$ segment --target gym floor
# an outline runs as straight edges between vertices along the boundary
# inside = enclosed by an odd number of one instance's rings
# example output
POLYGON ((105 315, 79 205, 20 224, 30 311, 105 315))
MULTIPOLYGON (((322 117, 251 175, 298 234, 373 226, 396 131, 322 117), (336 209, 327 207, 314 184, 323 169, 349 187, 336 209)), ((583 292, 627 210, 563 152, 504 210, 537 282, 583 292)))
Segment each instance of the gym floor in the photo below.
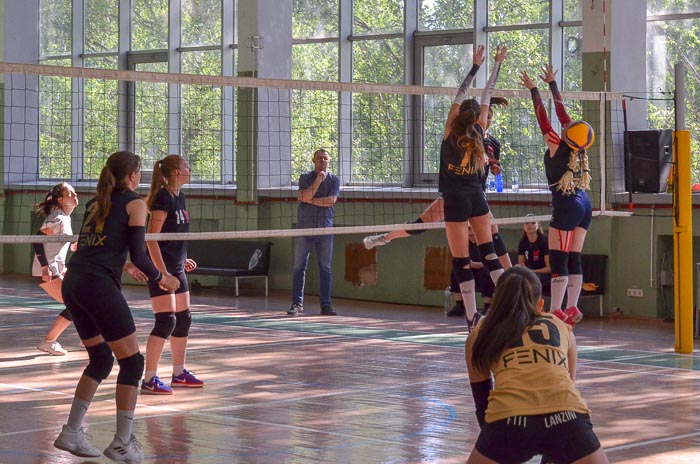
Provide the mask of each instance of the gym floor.
MULTIPOLYGON (((465 332, 462 318, 446 318, 441 308, 397 305, 334 299, 337 317, 319 316, 316 297, 307 297, 304 314, 296 318, 285 315, 290 302, 288 292, 273 292, 267 299, 261 290, 244 290, 238 299, 231 290, 204 289, 192 296, 193 323, 186 366, 207 383, 203 389, 180 389, 172 396, 139 396, 134 431, 144 447, 145 463, 298 463, 464 463, 478 433, 463 355, 465 332)), ((579 345, 578 386, 592 411, 593 424, 612 463, 700 463, 700 356, 674 354, 673 324, 624 318, 600 319, 591 314, 574 329, 579 345)), ((62 357, 49 356, 35 348, 63 306, 51 301, 31 278, 4 276, 0 282, 0 306, 5 316, 0 331, 0 463, 107 463, 108 458, 78 458, 51 446, 66 420, 77 381, 88 359, 72 326, 58 339, 70 353, 62 357)), ((87 415, 86 428, 95 447, 106 447, 114 435, 114 390, 117 367, 102 385, 87 415)), ((133 309, 142 350, 153 322, 146 288, 129 285, 123 289, 133 309)), ((169 347, 167 343, 158 374, 168 380, 171 373, 169 347)))

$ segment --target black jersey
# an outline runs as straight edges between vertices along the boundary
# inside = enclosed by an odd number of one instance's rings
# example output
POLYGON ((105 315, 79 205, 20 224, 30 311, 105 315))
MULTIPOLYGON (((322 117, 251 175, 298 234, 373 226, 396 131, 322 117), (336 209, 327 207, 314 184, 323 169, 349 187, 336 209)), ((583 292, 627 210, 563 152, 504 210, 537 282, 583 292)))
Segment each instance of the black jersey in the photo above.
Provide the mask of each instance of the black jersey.
MULTIPOLYGON (((180 191, 178 195, 171 195, 167 189, 161 188, 155 197, 151 205, 151 211, 163 211, 167 214, 161 230, 162 233, 168 233, 189 232, 190 219, 186 208, 184 192, 180 191)), ((187 241, 178 240, 160 241, 158 243, 162 257, 168 271, 174 274, 184 269, 184 265, 187 257, 187 241)))
MULTIPOLYGON (((489 132, 484 139, 484 143, 485 153, 487 161, 491 160, 500 161, 501 145, 499 140, 491 134, 489 132)), ((482 186, 482 190, 487 191, 487 180, 488 170, 483 177, 482 186)), ((489 168, 487 164, 487 171, 489 168)))
MULTIPOLYGON (((439 175, 439 192, 445 194, 481 192, 486 176, 486 166, 482 171, 463 165, 467 154, 462 149, 457 146, 456 137, 452 134, 447 138, 443 140, 441 146, 440 168, 439 175)), ((483 138, 483 130, 480 125, 475 124, 474 128, 483 138)))
POLYGON ((539 234, 535 241, 531 243, 527 237, 522 237, 519 243, 518 251, 518 255, 524 255, 526 262, 526 267, 535 270, 544 268, 546 265, 545 260, 545 256, 549 254, 549 251, 547 237, 539 234))
POLYGON ((140 198, 135 192, 127 189, 119 191, 114 191, 111 196, 111 205, 109 213, 102 225, 95 223, 95 216, 97 209, 96 197, 88 201, 82 225, 80 231, 77 251, 72 256, 69 262, 71 273, 86 273, 110 277, 120 286, 122 272, 129 250, 129 240, 130 232, 128 223, 129 217, 126 208, 127 204, 140 198))
MULTIPOLYGON (((557 149, 554 157, 551 157, 549 148, 545 153, 544 160, 545 171, 550 191, 557 194, 562 194, 562 192, 557 189, 557 184, 563 175, 569 170, 568 166, 570 158, 571 149, 565 142, 561 142, 557 149)), ((574 172, 574 179, 581 176, 581 170, 574 172)))

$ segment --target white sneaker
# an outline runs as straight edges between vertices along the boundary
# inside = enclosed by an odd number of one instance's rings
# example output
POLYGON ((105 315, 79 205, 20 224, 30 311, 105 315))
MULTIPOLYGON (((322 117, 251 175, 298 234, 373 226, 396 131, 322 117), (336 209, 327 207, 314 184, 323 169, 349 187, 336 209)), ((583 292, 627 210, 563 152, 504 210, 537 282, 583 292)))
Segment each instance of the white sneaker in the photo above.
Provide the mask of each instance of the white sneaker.
POLYGON ((143 456, 141 445, 137 440, 133 434, 132 434, 129 441, 125 444, 116 434, 112 442, 104 451, 104 455, 114 461, 121 462, 125 462, 131 464, 137 464, 142 462, 143 456))
POLYGON ((68 352, 62 348, 61 344, 57 341, 50 342, 52 341, 43 340, 37 347, 38 350, 46 352, 54 356, 65 356, 68 352))
POLYGON ((376 247, 385 245, 389 243, 387 239, 387 233, 383 233, 385 234, 380 234, 376 235, 368 236, 363 239, 363 242, 366 249, 370 250, 376 247))
POLYGON ((63 425, 62 431, 54 442, 54 446, 59 449, 66 451, 74 455, 82 457, 96 457, 101 456, 102 453, 96 448, 90 445, 87 440, 92 438, 90 436, 84 433, 84 429, 80 428, 78 431, 74 431, 67 426, 69 425, 63 425))

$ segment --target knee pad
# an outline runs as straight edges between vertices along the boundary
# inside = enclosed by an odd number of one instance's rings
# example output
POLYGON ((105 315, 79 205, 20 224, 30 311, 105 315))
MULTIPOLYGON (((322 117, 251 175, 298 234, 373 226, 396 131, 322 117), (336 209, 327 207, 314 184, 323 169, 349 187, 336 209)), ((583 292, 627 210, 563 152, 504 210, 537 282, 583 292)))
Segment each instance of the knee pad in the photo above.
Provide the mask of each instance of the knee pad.
MULTIPOLYGON (((417 235, 422 233, 425 232, 425 229, 420 229, 416 230, 409 230, 405 231, 410 235, 417 235)), ((410 223, 415 224, 422 223, 424 222, 420 217, 415 220, 407 222, 410 224, 410 223)))
POLYGON ((151 335, 165 339, 167 339, 171 334, 176 325, 176 316, 171 312, 159 312, 154 315, 155 319, 155 324, 150 334, 151 335))
POLYGON ((569 252, 568 261, 568 269, 569 275, 582 275, 583 273, 581 259, 581 252, 569 252))
POLYGON ((112 352, 107 343, 104 342, 94 346, 86 347, 89 358, 89 363, 82 374, 89 377, 99 383, 108 377, 113 367, 114 359, 112 352))
POLYGON ((459 286, 459 282, 457 281, 457 277, 455 273, 454 268, 450 273, 450 292, 455 293, 459 293, 460 291, 459 286))
POLYGON ((493 242, 489 242, 478 245, 478 249, 485 267, 490 271, 495 271, 499 269, 502 269, 502 265, 501 265, 497 255, 496 255, 493 242))
POLYGON ((64 309, 59 315, 60 316, 67 320, 72 322, 73 318, 68 309, 64 309))
POLYGON ((493 243, 496 254, 500 257, 506 255, 508 252, 504 242, 500 235, 501 234, 495 233, 492 236, 493 243))
POLYGON ((569 276, 568 267, 568 253, 563 251, 557 250, 550 250, 550 267, 552 274, 553 278, 560 276, 569 276))
POLYGON ((172 332, 172 336, 177 337, 186 337, 189 335, 189 331, 191 323, 191 313, 189 309, 175 313, 176 324, 174 329, 172 332))
POLYGON ((470 258, 452 258, 452 266, 456 281, 458 285, 457 287, 459 291, 459 284, 466 281, 474 280, 474 276, 472 271, 470 267, 464 267, 469 266, 470 262, 470 258))
POLYGON ((137 353, 129 357, 118 360, 118 362, 120 369, 117 379, 117 384, 134 386, 138 387, 140 381, 144 370, 144 357, 139 351, 137 353))

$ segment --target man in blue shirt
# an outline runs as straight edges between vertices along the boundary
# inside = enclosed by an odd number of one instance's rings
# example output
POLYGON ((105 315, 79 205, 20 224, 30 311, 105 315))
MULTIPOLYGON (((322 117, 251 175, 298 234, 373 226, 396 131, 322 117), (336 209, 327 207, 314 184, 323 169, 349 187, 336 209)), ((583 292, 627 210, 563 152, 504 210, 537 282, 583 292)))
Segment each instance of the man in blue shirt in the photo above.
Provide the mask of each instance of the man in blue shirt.
MULTIPOLYGON (((340 183, 339 178, 328 171, 330 160, 330 154, 324 149, 319 149, 313 154, 314 170, 301 175, 299 180, 297 229, 333 227, 334 207, 339 195, 340 183)), ((319 267, 320 281, 319 297, 322 315, 337 315, 331 306, 331 265, 333 246, 333 235, 310 235, 294 237, 294 255, 292 305, 286 314, 296 316, 303 311, 303 303, 305 275, 311 248, 315 247, 319 267)))

